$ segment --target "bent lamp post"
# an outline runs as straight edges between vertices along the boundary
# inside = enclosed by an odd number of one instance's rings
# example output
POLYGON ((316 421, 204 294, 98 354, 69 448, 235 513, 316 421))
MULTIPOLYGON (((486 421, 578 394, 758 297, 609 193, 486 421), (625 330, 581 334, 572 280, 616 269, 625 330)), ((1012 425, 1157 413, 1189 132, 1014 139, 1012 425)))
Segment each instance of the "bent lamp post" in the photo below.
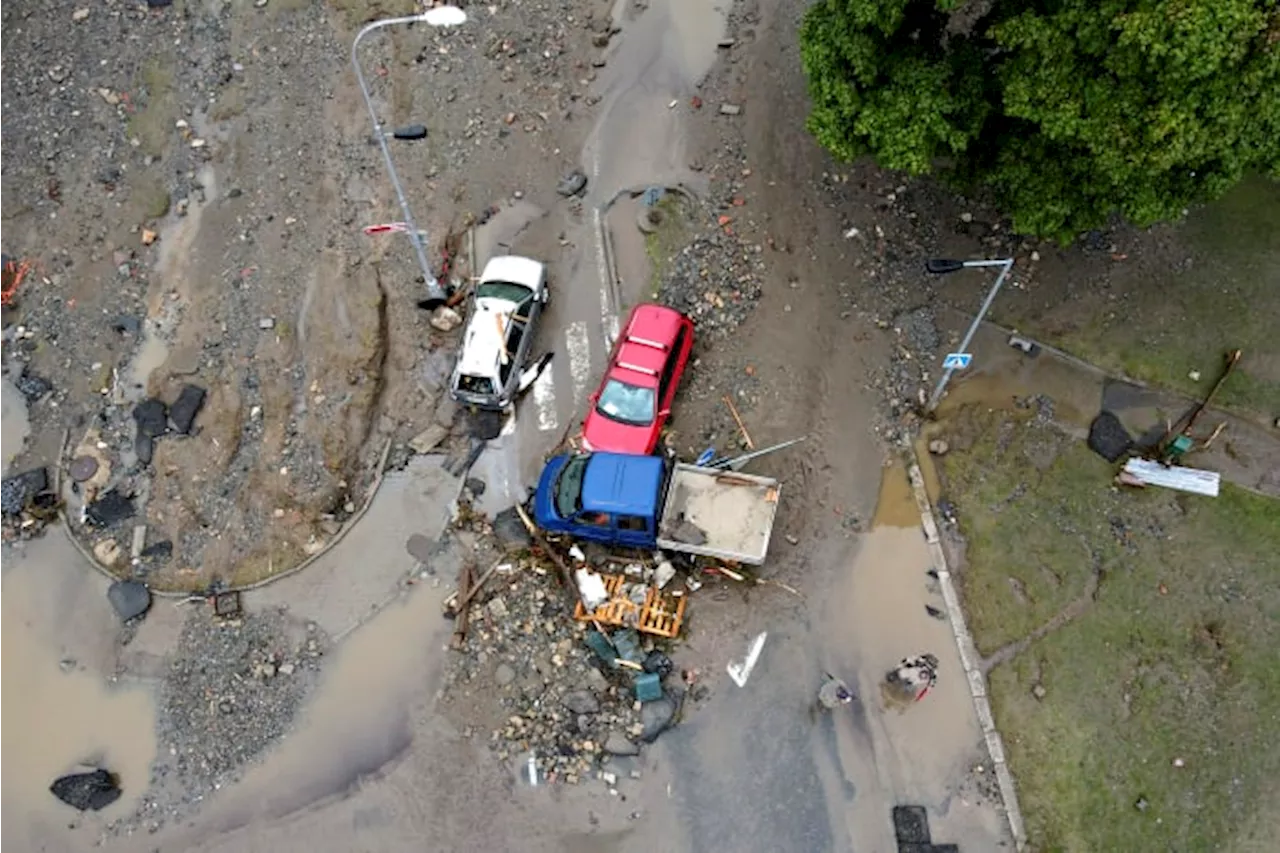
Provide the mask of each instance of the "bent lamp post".
POLYGON ((362 39, 371 32, 386 27, 404 24, 423 23, 435 27, 457 26, 467 21, 466 13, 454 6, 439 6, 416 15, 384 19, 368 23, 357 35, 351 48, 351 60, 360 89, 373 124, 375 137, 379 146, 400 206, 408 235, 413 245, 418 263, 427 289, 427 298, 419 303, 423 308, 433 308, 447 301, 447 295, 431 271, 422 237, 412 217, 408 203, 398 177, 387 143, 383 125, 379 119, 358 60, 357 50, 362 39))
MULTIPOLYGON (((969 344, 989 309, 1014 263, 1014 258, 965 261, 949 259, 931 259, 926 262, 926 272, 939 275, 952 273, 966 268, 981 267, 1001 267, 1000 272, 958 348, 958 353, 968 353, 969 344)), ((932 413, 938 404, 956 368, 944 365, 943 373, 927 403, 926 414, 932 413)))

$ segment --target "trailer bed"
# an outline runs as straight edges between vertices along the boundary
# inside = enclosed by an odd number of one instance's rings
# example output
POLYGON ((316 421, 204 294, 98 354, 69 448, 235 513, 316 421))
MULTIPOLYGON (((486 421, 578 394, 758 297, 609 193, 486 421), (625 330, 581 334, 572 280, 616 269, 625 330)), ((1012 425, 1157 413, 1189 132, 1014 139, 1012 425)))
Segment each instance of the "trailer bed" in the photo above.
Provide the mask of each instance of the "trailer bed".
POLYGON ((775 479, 678 463, 672 471, 665 504, 656 542, 660 548, 756 565, 763 563, 767 552, 778 504, 779 484, 775 479))

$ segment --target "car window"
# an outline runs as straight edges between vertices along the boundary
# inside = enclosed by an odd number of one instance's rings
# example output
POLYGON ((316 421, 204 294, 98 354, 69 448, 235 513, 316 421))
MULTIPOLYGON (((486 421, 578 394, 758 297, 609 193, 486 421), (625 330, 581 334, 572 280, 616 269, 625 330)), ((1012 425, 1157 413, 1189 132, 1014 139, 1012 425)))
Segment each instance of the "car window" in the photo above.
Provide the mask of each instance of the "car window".
POLYGON ((644 426, 653 422, 655 415, 655 393, 653 389, 632 385, 616 379, 609 379, 602 391, 596 407, 599 413, 615 421, 633 426, 644 426))
POLYGON ((579 515, 577 519, 580 523, 586 524, 591 526, 604 527, 609 526, 610 520, 609 515, 604 512, 584 512, 579 515))
POLYGON ((467 393, 489 395, 494 393, 493 384, 491 378, 464 374, 459 379, 458 387, 460 391, 467 393))
POLYGON ((585 455, 576 455, 568 460, 557 479, 554 495, 557 513, 563 518, 571 517, 581 508, 581 497, 584 479, 589 457, 585 455))
POLYGON ((494 298, 519 304, 531 298, 533 294, 529 288, 516 284, 498 281, 489 281, 477 286, 475 295, 477 299, 482 298, 494 298))
POLYGON ((643 532, 647 531, 648 527, 646 519, 638 516, 620 515, 618 518, 618 529, 626 531, 634 531, 643 532))

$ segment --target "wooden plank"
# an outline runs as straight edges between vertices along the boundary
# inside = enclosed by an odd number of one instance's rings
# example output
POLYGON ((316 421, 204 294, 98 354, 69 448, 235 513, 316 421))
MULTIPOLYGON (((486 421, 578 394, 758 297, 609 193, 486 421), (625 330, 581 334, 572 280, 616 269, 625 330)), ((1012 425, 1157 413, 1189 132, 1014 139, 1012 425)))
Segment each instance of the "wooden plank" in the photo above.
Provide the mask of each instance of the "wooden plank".
MULTIPOLYGON (((455 650, 460 650, 463 646, 469 625, 469 607, 460 606, 455 619, 455 629, 451 638, 450 647, 455 650)), ((470 563, 464 563, 459 575, 459 582, 458 593, 460 602, 469 598, 472 579, 472 569, 470 563)))

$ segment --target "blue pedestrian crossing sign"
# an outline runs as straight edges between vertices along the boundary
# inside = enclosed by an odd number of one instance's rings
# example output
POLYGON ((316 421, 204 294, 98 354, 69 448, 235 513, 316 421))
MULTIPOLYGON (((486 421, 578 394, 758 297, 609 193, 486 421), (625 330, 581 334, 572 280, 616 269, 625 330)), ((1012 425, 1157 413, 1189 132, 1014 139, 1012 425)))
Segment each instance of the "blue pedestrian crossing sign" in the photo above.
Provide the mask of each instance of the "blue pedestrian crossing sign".
POLYGON ((943 369, 956 370, 961 370, 965 369, 970 365, 972 358, 972 353, 950 353, 945 356, 943 364, 943 369))

